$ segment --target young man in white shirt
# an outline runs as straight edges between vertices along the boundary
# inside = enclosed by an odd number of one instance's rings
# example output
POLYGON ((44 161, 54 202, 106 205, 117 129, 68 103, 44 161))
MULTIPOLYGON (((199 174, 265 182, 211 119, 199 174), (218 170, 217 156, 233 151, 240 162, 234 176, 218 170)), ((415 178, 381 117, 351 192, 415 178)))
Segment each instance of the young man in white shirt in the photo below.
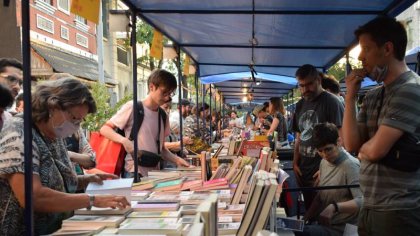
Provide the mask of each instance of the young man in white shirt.
MULTIPOLYGON (((187 162, 181 158, 171 153, 164 145, 165 137, 170 134, 169 122, 168 115, 165 121, 162 120, 159 113, 159 107, 165 103, 170 101, 177 86, 175 77, 170 73, 164 70, 154 70, 148 79, 148 84, 149 92, 147 96, 142 102, 144 109, 144 117, 143 122, 138 133, 138 149, 144 151, 156 154, 160 154, 163 159, 174 163, 178 166, 190 166, 187 162), (156 120, 160 122, 161 131, 158 137, 159 124, 156 120), (159 148, 157 143, 160 143, 159 148)), ((125 166, 126 176, 133 176, 134 168, 134 162, 132 155, 134 148, 134 143, 129 138, 133 122, 131 116, 133 109, 133 102, 129 101, 101 128, 100 133, 114 142, 121 143, 128 153, 125 160, 125 166), (124 131, 125 136, 122 136, 115 131, 116 126, 124 131)), ((154 166, 142 166, 141 161, 143 157, 140 157, 139 172, 142 176, 147 176, 149 171, 159 169, 159 163, 154 166)))

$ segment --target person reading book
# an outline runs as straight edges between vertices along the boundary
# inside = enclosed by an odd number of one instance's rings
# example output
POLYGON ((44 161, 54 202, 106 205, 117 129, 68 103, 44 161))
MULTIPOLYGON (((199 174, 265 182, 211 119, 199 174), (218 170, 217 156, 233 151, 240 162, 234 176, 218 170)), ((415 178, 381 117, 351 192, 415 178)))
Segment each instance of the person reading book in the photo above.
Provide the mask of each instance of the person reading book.
MULTIPOLYGON (((304 217, 305 221, 313 222, 317 221, 319 224, 314 224, 306 225, 303 232, 295 232, 295 235, 343 235, 344 230, 346 223, 353 224, 357 224, 357 219, 362 200, 362 194, 359 188, 351 188, 324 190, 319 191, 304 217)), ((315 147, 318 153, 322 158, 320 165, 320 181, 319 186, 359 185, 359 173, 360 165, 358 160, 347 152, 341 145, 337 127, 331 123, 320 123, 315 126, 312 134, 315 147)))
MULTIPOLYGON (((189 166, 188 162, 170 152, 165 145, 165 137, 170 134, 168 117, 165 112, 159 107, 170 101, 177 86, 176 78, 170 72, 160 69, 152 71, 148 79, 148 84, 149 92, 146 98, 138 104, 143 106, 144 114, 144 118, 137 135, 138 135, 139 161, 139 173, 143 176, 148 176, 148 171, 152 170, 156 170, 160 168, 160 161, 163 159, 174 163, 178 166, 189 166), (162 115, 161 112, 165 113, 165 116, 162 115), (167 118, 164 121, 162 117, 167 118)), ((132 155, 134 151, 134 142, 129 138, 133 125, 133 101, 130 101, 123 105, 121 109, 100 129, 100 133, 107 138, 115 142, 122 144, 127 152, 125 160, 125 177, 130 177, 134 176, 134 161, 132 155), (117 128, 124 130, 125 136, 120 135, 115 129, 117 128)))
MULTIPOLYGON (((96 104, 87 86, 75 79, 69 78, 64 78, 56 81, 46 81, 37 85, 32 94, 32 130, 32 153, 33 168, 32 172, 34 225, 34 235, 44 235, 51 234, 60 228, 63 220, 71 215, 73 210, 83 208, 100 207, 105 208, 109 207, 123 209, 130 204, 124 196, 104 195, 74 194, 78 190, 84 189, 90 181, 100 183, 105 179, 118 177, 110 174, 101 174, 77 176, 69 159, 64 139, 79 129, 81 123, 88 113, 96 113, 96 104)), ((24 210, 25 206, 24 155, 24 129, 24 119, 18 115, 7 122, 0 134, 0 207, 0 235, 25 235, 24 210)))

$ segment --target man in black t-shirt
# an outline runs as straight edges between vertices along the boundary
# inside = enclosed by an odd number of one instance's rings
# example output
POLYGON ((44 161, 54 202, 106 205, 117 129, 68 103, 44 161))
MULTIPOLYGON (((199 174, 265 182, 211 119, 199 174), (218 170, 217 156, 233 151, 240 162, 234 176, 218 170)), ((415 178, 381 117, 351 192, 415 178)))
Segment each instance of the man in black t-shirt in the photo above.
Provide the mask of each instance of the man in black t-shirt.
MULTIPOLYGON (((319 180, 319 166, 321 159, 317 153, 313 144, 312 135, 313 127, 319 123, 329 122, 334 124, 340 129, 342 125, 342 121, 344 110, 343 106, 336 96, 323 90, 321 86, 321 78, 318 71, 314 66, 306 64, 300 67, 296 72, 296 77, 298 81, 298 85, 303 97, 296 105, 296 110, 293 118, 292 125, 293 130, 296 134, 294 154, 293 167, 298 183, 301 187, 311 187, 316 186, 319 180)), ((315 192, 303 192, 306 210, 309 208, 315 194, 315 192)), ((341 131, 339 131, 341 138, 341 131)))

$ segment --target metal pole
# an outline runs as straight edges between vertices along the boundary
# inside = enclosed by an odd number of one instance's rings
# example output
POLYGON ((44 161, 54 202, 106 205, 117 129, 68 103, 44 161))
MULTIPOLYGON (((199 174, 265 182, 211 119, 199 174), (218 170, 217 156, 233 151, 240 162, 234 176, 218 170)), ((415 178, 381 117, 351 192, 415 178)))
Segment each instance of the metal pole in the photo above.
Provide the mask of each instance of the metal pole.
MULTIPOLYGON (((349 54, 347 51, 346 56, 346 72, 345 77, 346 75, 347 77, 348 73, 349 75, 352 69, 349 59, 349 54)), ((340 79, 339 77, 338 79, 340 79)))
POLYGON ((199 97, 197 96, 199 96, 198 92, 199 94, 199 90, 198 86, 199 88, 198 79, 198 73, 197 71, 195 77, 195 81, 196 97, 196 116, 197 130, 199 130, 199 112, 198 105, 199 97))
POLYGON ((179 114, 179 118, 180 126, 179 124, 180 130, 180 140, 181 154, 182 156, 183 144, 183 137, 182 132, 183 128, 182 119, 182 109, 181 104, 182 94, 182 79, 183 75, 182 74, 180 61, 181 59, 180 51, 180 47, 178 45, 176 48, 178 59, 176 64, 178 72, 178 96, 179 114))
POLYGON ((32 118, 31 95, 31 66, 30 43, 30 12, 29 1, 21 1, 22 33, 22 47, 23 69, 23 88, 24 104, 29 104, 24 107, 24 165, 25 172, 24 176, 25 202, 25 235, 34 235, 33 226, 34 226, 33 215, 33 171, 32 148, 32 118))
POLYGON ((133 154, 134 166, 134 182, 139 182, 138 165, 138 136, 139 126, 138 122, 134 122, 139 120, 138 108, 137 103, 138 98, 137 97, 137 61, 136 38, 136 22, 137 18, 135 9, 131 9, 131 44, 132 50, 133 78, 133 120, 134 120, 132 129, 134 129, 134 150, 133 154))
MULTIPOLYGON (((204 114, 204 110, 205 106, 204 107, 205 101, 206 91, 205 86, 206 85, 202 84, 203 93, 202 98, 202 110, 204 114)), ((206 123, 204 115, 202 118, 203 122, 203 130, 204 132, 206 129, 206 123)), ((202 133, 201 135, 203 140, 205 140, 205 135, 203 131, 202 133)))
MULTIPOLYGON (((210 109, 210 115, 211 117, 212 107, 212 88, 210 83, 209 93, 210 99, 209 105, 210 109)), ((210 146, 212 142, 212 124, 210 119, 209 123, 210 137, 210 146)))
POLYGON ((99 82, 103 84, 104 82, 105 84, 104 74, 103 55, 103 30, 102 13, 103 15, 102 8, 103 4, 102 0, 98 2, 100 3, 99 11, 99 19, 97 27, 97 33, 96 37, 97 41, 98 63, 98 68, 99 82))

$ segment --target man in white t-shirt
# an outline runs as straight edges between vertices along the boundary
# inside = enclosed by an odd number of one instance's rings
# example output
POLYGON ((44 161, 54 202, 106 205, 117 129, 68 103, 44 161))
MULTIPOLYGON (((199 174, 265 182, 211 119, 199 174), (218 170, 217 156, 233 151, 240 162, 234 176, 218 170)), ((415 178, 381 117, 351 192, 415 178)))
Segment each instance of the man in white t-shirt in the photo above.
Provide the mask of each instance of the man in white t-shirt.
MULTIPOLYGON (((148 84, 149 92, 146 98, 142 101, 144 109, 144 117, 143 122, 138 133, 138 149, 156 154, 160 153, 163 159, 174 163, 178 166, 190 166, 187 162, 181 158, 171 153, 164 145, 165 139, 170 133, 169 122, 168 117, 164 122, 159 116, 158 107, 170 101, 177 86, 175 77, 170 73, 164 70, 159 69, 152 72, 148 79, 148 84), (158 138, 159 123, 155 121, 160 121, 161 131, 158 138), (157 146, 158 139, 160 142, 160 147, 157 146)), ((131 101, 123 105, 121 109, 101 128, 100 133, 104 136, 115 142, 122 144, 128 153, 125 160, 125 170, 128 176, 133 175, 134 169, 134 161, 131 154, 133 153, 134 149, 133 141, 128 138, 131 132, 133 121, 130 117, 133 110, 133 102, 131 101), (117 127, 125 131, 125 137, 119 134, 114 130, 117 127)), ((149 171, 159 169, 159 164, 153 167, 147 166, 143 166, 139 164, 139 173, 143 176, 147 176, 149 171)))

